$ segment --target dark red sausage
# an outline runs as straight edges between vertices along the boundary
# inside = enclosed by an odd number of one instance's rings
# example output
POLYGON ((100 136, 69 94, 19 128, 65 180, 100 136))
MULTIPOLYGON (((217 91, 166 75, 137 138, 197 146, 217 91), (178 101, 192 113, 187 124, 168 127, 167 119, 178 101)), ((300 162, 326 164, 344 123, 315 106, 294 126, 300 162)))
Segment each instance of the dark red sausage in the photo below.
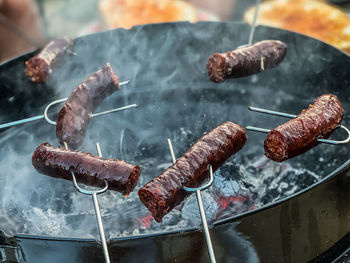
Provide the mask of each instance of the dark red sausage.
POLYGON ((308 109, 301 112, 298 116, 270 131, 267 136, 264 143, 265 155, 269 158, 275 161, 280 162, 298 155, 305 152, 317 144, 317 138, 327 138, 331 133, 342 121, 344 111, 340 102, 336 96, 331 94, 319 96, 308 109))
POLYGON ((57 65, 69 52, 73 52, 74 46, 74 40, 69 38, 61 38, 49 42, 43 49, 41 49, 39 53, 25 63, 26 65, 26 74, 31 82, 44 82, 48 78, 51 73, 53 67, 57 65))
POLYGON ((108 181, 109 189, 114 190, 126 195, 133 191, 138 181, 140 174, 140 167, 133 165, 121 160, 111 159, 104 159, 91 154, 78 151, 73 151, 60 148, 54 147, 47 143, 41 143, 34 152, 32 158, 32 164, 38 172, 52 177, 72 180, 71 170, 73 171, 77 180, 78 181, 91 186, 104 186, 104 180, 108 181))
POLYGON ((63 106, 58 115, 56 130, 56 134, 60 143, 67 142, 69 148, 74 149, 81 145, 84 139, 87 128, 91 118, 91 114, 102 101, 108 96, 120 89, 118 76, 113 71, 113 70, 108 62, 103 68, 91 75, 73 91, 63 106))
POLYGON ((246 142, 246 134, 244 129, 238 125, 231 122, 225 122, 210 131, 204 135, 181 157, 170 167, 160 175, 149 182, 138 191, 139 196, 142 202, 150 211, 157 222, 161 222, 163 217, 177 205, 182 202, 189 193, 183 190, 184 186, 197 186, 204 181, 208 174, 208 165, 211 164, 214 171, 220 167, 230 156, 240 150, 246 142))
POLYGON ((213 82, 221 82, 228 78, 235 78, 242 77, 258 73, 276 66, 282 61, 286 54, 287 48, 286 44, 277 40, 263 40, 265 41, 258 42, 250 46, 243 47, 224 53, 216 53, 209 57, 207 64, 208 75, 213 82))

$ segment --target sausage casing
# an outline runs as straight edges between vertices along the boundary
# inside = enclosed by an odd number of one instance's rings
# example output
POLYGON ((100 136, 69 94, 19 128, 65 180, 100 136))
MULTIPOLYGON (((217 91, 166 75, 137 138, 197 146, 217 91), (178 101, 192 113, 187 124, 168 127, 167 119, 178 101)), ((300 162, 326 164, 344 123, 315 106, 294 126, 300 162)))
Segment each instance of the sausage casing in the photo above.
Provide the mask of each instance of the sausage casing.
POLYGON ((281 41, 275 40, 264 40, 249 46, 244 46, 225 53, 215 53, 209 57, 207 64, 208 75, 211 80, 215 82, 221 82, 228 78, 235 78, 242 77, 258 73, 276 66, 282 61, 286 54, 287 50, 287 45, 281 41))
POLYGON ((296 118, 292 119, 285 123, 270 131, 267 136, 264 143, 265 155, 269 158, 275 161, 280 162, 298 155, 305 152, 317 144, 317 138, 327 138, 331 133, 342 121, 344 110, 339 100, 335 95, 330 94, 326 94, 317 98, 309 108, 300 113, 296 118))
POLYGON ((73 52, 74 46, 74 40, 69 38, 61 38, 50 41, 44 48, 43 46, 39 53, 26 62, 26 74, 30 81, 37 83, 46 81, 46 79, 50 76, 53 67, 57 65, 69 52, 73 52))
POLYGON ((74 149, 81 145, 84 139, 87 128, 91 118, 91 114, 102 101, 103 99, 120 89, 118 76, 113 71, 113 70, 108 62, 103 68, 89 76, 88 79, 81 83, 70 95, 63 106, 58 115, 56 127, 56 134, 61 144, 65 142, 70 146, 68 147, 74 149))
POLYGON ((104 159, 91 154, 78 151, 73 151, 55 147, 47 143, 41 143, 34 152, 32 158, 32 164, 38 172, 49 176, 68 180, 72 180, 71 172, 74 172, 77 181, 92 186, 104 186, 104 180, 108 181, 108 189, 118 191, 125 195, 133 191, 138 181, 140 174, 140 167, 121 160, 111 159, 104 159))
POLYGON ((142 202, 150 211, 157 222, 161 222, 163 216, 169 212, 177 205, 182 202, 189 193, 182 189, 186 186, 195 187, 204 181, 208 174, 208 165, 211 164, 214 171, 220 167, 230 156, 240 150, 246 142, 246 134, 244 129, 238 125, 231 122, 226 122, 221 124, 204 135, 181 157, 170 167, 160 175, 149 182, 138 191, 139 196, 142 202))

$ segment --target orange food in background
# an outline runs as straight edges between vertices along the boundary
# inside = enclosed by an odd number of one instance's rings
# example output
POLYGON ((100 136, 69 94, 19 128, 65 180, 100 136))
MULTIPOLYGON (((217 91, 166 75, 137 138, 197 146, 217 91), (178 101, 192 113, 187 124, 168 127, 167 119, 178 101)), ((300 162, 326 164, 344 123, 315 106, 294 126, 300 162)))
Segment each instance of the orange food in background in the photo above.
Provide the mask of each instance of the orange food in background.
POLYGON ((187 21, 194 22, 198 21, 198 17, 199 15, 197 9, 190 4, 183 1, 175 0, 102 0, 99 4, 100 11, 109 29, 110 28, 118 28, 116 27, 130 28, 135 25, 164 22, 183 21, 187 21))
MULTIPOLYGON (((331 5, 321 2, 323 1, 307 0, 271 0, 262 3, 260 7, 257 23, 261 24, 285 29, 297 32, 311 36, 330 44, 347 53, 350 54, 350 19, 346 13, 339 9, 331 5)), ((244 20, 249 23, 252 22, 255 9, 253 6, 244 13, 244 20)))

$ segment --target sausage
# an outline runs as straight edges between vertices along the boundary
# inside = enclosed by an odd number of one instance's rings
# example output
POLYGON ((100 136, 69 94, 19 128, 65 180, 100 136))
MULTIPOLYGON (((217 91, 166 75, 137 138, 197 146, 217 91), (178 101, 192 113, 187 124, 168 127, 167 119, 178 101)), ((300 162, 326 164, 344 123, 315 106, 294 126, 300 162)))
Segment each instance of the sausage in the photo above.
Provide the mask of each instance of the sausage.
POLYGON ((60 111, 58 115, 56 127, 56 134, 61 144, 65 142, 69 145, 69 148, 75 149, 82 144, 92 113, 102 101, 108 96, 120 89, 118 76, 113 71, 113 70, 108 62, 103 68, 91 75, 74 90, 68 98, 60 111))
POLYGON ((91 154, 78 151, 73 151, 55 147, 47 143, 41 143, 34 152, 32 158, 32 163, 34 167, 38 172, 55 178, 59 178, 67 180, 72 180, 71 172, 74 172, 77 181, 90 186, 104 186, 104 180, 108 181, 109 190, 114 190, 126 195, 133 191, 138 181, 140 174, 140 167, 136 165, 133 165, 121 160, 111 159, 104 159, 91 154))
POLYGON ((302 111, 296 118, 292 119, 285 123, 270 131, 267 136, 264 143, 265 155, 274 161, 281 162, 305 152, 317 144, 317 138, 327 138, 331 133, 342 121, 344 110, 340 102, 336 96, 331 94, 326 94, 317 98, 312 105, 310 105, 308 109, 302 111))
POLYGON ((277 66, 285 57, 287 50, 287 45, 281 41, 275 40, 264 40, 249 46, 244 46, 225 53, 215 53, 209 57, 207 64, 208 75, 211 80, 215 82, 221 82, 228 78, 237 78, 252 75, 277 66))
POLYGON ((30 81, 37 83, 44 82, 50 76, 53 67, 57 66, 64 57, 70 52, 72 53, 74 48, 74 40, 69 38, 60 38, 55 40, 51 41, 36 55, 29 60, 25 62, 26 68, 26 74, 30 81))
POLYGON ((245 130, 238 125, 231 122, 226 122, 221 124, 204 135, 181 157, 170 167, 157 177, 150 181, 138 191, 139 197, 142 202, 150 211, 157 222, 161 222, 163 217, 177 205, 183 201, 185 197, 191 194, 182 189, 186 186, 193 187, 199 186, 208 175, 208 164, 212 165, 213 171, 217 169, 233 154, 240 150, 247 140, 245 130))

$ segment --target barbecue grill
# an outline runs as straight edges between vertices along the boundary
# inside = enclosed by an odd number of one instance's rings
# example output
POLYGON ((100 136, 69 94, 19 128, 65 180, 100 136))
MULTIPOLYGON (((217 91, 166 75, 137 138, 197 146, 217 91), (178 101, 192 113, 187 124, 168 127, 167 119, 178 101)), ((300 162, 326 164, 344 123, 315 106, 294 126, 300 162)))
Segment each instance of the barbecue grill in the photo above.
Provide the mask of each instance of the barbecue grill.
MULTIPOLYGON (((100 140, 105 157, 116 156, 141 165, 142 173, 137 189, 172 162, 166 140, 170 137, 176 146, 176 156, 180 156, 201 134, 224 121, 233 121, 243 126, 276 127, 283 119, 249 113, 247 106, 252 105, 293 113, 297 113, 321 94, 332 93, 338 96, 345 110, 343 124, 349 126, 350 92, 347 88, 350 80, 349 57, 331 46, 303 35, 267 27, 257 26, 254 40, 279 39, 288 45, 287 55, 282 63, 275 68, 254 76, 229 80, 219 84, 208 81, 205 64, 211 53, 228 51, 247 43, 248 24, 203 22, 197 24, 183 23, 169 23, 134 27, 129 30, 119 29, 82 37, 76 40, 75 56, 69 58, 52 75, 46 84, 29 83, 24 74, 24 62, 34 54, 24 55, 0 65, 0 124, 42 113, 47 103, 66 96, 89 74, 109 61, 121 79, 130 79, 128 86, 106 100, 100 110, 136 103, 139 109, 117 113, 92 120, 82 150, 95 153, 94 143, 100 140)), ((227 162, 214 176, 239 187, 230 196, 244 195, 250 200, 248 206, 228 208, 217 218, 217 209, 207 201, 206 208, 211 236, 217 262, 280 262, 331 261, 343 252, 350 228, 348 207, 350 199, 347 189, 350 162, 348 146, 319 145, 307 153, 279 165, 263 158, 263 135, 249 132, 247 145, 227 162)), ((1 174, 0 187, 2 195, 2 222, 1 256, 7 260, 23 262, 102 262, 104 257, 100 244, 93 239, 94 230, 89 223, 89 215, 74 214, 76 196, 72 183, 39 175, 30 164, 31 153, 42 140, 57 146, 54 128, 43 121, 0 131, 1 174), (64 220, 51 223, 53 231, 45 225, 33 221, 39 210, 44 213, 53 213, 57 220, 63 215, 64 220), (29 198, 22 207, 17 200, 29 198), (45 206, 45 200, 58 199, 45 206), (68 231, 64 224, 70 225, 68 231)), ((135 192, 126 198, 109 193, 100 202, 112 262, 209 262, 208 253, 199 220, 189 220, 185 206, 169 214, 162 224, 152 223, 151 227, 137 226, 134 220, 148 213, 138 200, 135 192), (122 214, 124 218, 116 218, 117 214, 122 214)), ((217 201, 219 196, 228 196, 220 182, 214 182, 206 196, 215 196, 209 201, 217 201)), ((345 135, 340 130, 331 135, 336 139, 342 139, 345 135)), ((187 203, 196 201, 190 198, 187 203)))

